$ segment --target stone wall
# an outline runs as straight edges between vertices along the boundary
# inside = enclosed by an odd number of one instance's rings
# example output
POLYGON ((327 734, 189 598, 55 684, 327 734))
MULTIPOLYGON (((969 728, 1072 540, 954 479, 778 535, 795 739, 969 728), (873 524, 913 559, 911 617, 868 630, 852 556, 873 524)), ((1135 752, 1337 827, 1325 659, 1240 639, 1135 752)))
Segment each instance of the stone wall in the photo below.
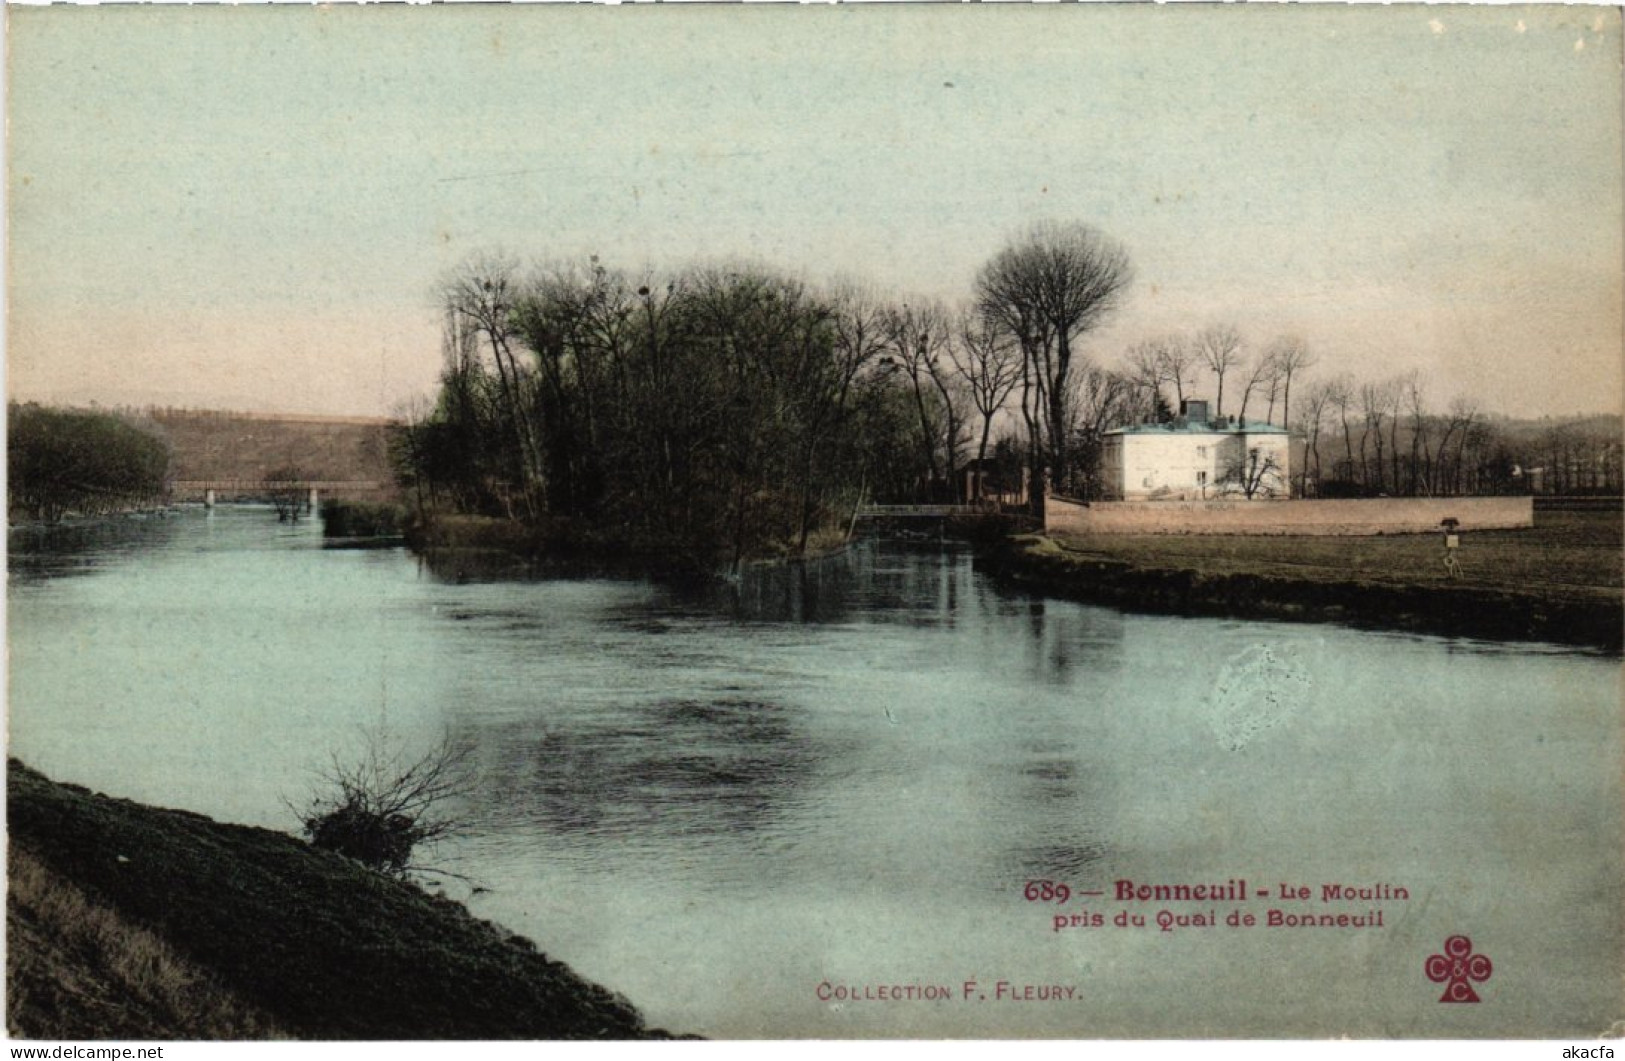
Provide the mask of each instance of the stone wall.
POLYGON ((1531 497, 1392 498, 1375 499, 1270 501, 1142 501, 1079 503, 1052 497, 1046 499, 1045 533, 1079 535, 1091 533, 1307 535, 1339 536, 1439 532, 1442 519, 1457 518, 1463 531, 1532 527, 1534 506, 1531 497))

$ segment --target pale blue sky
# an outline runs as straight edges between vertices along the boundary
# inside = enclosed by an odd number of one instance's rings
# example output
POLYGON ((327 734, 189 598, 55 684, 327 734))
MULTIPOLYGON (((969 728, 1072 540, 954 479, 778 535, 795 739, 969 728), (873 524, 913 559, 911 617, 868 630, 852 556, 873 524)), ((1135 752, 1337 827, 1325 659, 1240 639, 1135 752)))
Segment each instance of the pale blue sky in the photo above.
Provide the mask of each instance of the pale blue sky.
POLYGON ((891 6, 859 8, 507 7, 8 8, 10 297, 7 386, 18 397, 378 414, 432 388, 438 361, 435 279, 468 252, 500 246, 527 258, 597 254, 630 268, 744 254, 810 277, 858 273, 895 292, 959 297, 1008 233, 1036 217, 1088 220, 1126 243, 1138 274, 1127 305, 1088 345, 1107 362, 1141 336, 1228 319, 1259 345, 1285 329, 1303 333, 1322 363, 1372 377, 1420 365, 1438 404, 1461 392, 1512 415, 1619 410, 1621 391, 1621 34, 1616 10, 1546 7, 891 6))

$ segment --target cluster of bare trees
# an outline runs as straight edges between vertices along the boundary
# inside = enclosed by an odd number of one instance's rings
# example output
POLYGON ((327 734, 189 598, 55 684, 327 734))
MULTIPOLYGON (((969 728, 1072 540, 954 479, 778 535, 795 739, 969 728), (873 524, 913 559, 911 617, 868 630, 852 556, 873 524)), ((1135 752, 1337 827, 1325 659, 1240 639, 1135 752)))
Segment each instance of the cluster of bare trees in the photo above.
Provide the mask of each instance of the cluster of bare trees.
MULTIPOLYGON (((1190 334, 1167 334, 1133 344, 1116 370, 1104 369, 1096 393, 1115 397, 1104 418, 1116 425, 1171 420, 1188 397, 1210 398, 1210 418, 1230 422, 1261 422, 1289 428, 1294 442, 1291 489, 1296 497, 1435 496, 1467 494, 1620 492, 1619 424, 1615 417, 1588 424, 1562 423, 1534 428, 1489 416, 1469 398, 1454 398, 1441 409, 1428 397, 1423 376, 1416 370, 1380 380, 1361 379, 1349 372, 1316 377, 1317 360, 1303 338, 1285 334, 1255 348, 1234 324, 1219 323, 1190 334)), ((1083 454, 1095 448, 1088 424, 1079 424, 1076 450, 1083 454)), ((1247 468, 1229 472, 1249 497, 1247 468)), ((1082 496, 1092 496, 1082 475, 1071 480, 1082 496)))
POLYGON ((1429 409, 1419 375, 1414 372, 1384 380, 1359 382, 1347 373, 1315 382, 1309 390, 1296 428, 1304 441, 1304 463, 1300 478, 1301 492, 1321 496, 1419 495, 1424 496, 1504 492, 1512 487, 1516 463, 1497 449, 1497 438, 1474 403, 1457 398, 1442 415, 1429 409))
POLYGON ((1520 469, 1529 492, 1565 495, 1605 494, 1618 497, 1622 487, 1621 434, 1618 418, 1602 417, 1587 421, 1563 422, 1543 426, 1520 450, 1528 464, 1520 469))
POLYGON ((594 549, 618 548, 700 568, 765 554, 805 552, 818 536, 845 527, 861 498, 911 499, 952 488, 962 441, 981 408, 983 439, 1012 382, 1005 349, 937 304, 890 302, 862 284, 840 283, 819 287, 756 265, 698 268, 670 275, 630 274, 594 261, 523 271, 511 259, 474 258, 446 282, 442 389, 433 411, 402 431, 397 457, 404 478, 430 506, 519 517, 594 549))
MULTIPOLYGON (((860 501, 970 501, 1025 485, 1036 510, 1045 492, 1098 497, 1100 453, 1109 429, 1175 417, 1188 397, 1210 397, 1211 420, 1288 426, 1302 444, 1292 491, 1301 495, 1488 492, 1510 488, 1531 458, 1517 455, 1471 402, 1456 401, 1443 413, 1429 409, 1418 374, 1364 383, 1347 374, 1307 379, 1317 360, 1303 339, 1288 334, 1254 346, 1231 322, 1139 341, 1113 366, 1090 355, 1086 340, 1121 302, 1133 277, 1127 253, 1114 239, 1084 224, 1039 223, 1015 234, 977 272, 971 296, 958 305, 893 297, 854 281, 818 285, 757 265, 702 267, 669 274, 616 270, 594 260, 525 271, 512 259, 488 255, 472 259, 444 282, 443 383, 433 409, 402 432, 397 459, 404 479, 428 506, 512 516, 597 549, 622 548, 704 566, 766 554, 805 552, 816 538, 846 524, 860 501)), ((1586 453, 1571 432, 1550 442, 1552 477, 1596 476, 1617 484, 1618 452, 1586 453)))
POLYGON ((1123 371, 1133 396, 1126 411, 1132 419, 1144 421, 1174 416, 1188 396, 1204 395, 1200 383, 1212 381, 1211 414, 1216 418, 1231 417, 1240 422, 1249 421, 1249 406, 1262 423, 1288 422, 1292 382, 1315 362, 1305 341, 1294 335, 1281 336, 1258 350, 1249 350, 1240 330, 1232 323, 1215 323, 1191 335, 1171 334, 1141 341, 1127 351, 1123 371), (1225 413, 1226 379, 1231 382, 1231 395, 1241 394, 1233 412, 1225 413), (1171 389, 1174 403, 1168 404, 1166 387, 1171 389))
POLYGON ((443 387, 433 414, 404 432, 399 460, 407 479, 432 505, 515 516, 595 546, 666 555, 673 563, 710 565, 725 548, 733 561, 763 552, 804 549, 812 533, 850 510, 864 480, 863 423, 899 418, 863 380, 877 358, 872 342, 845 329, 848 300, 824 296, 801 282, 757 267, 699 269, 669 277, 633 276, 597 263, 548 267, 525 276, 510 259, 473 259, 446 283, 443 387))
POLYGON ((1087 226, 1039 225, 1017 237, 982 270, 974 299, 954 308, 930 300, 896 300, 852 281, 816 286, 753 264, 634 275, 592 261, 525 272, 511 258, 473 258, 444 283, 443 384, 433 410, 402 431, 396 457, 404 479, 429 506, 504 514, 593 539, 587 544, 654 552, 702 565, 768 553, 805 551, 814 537, 846 522, 860 499, 962 501, 981 494, 995 429, 1014 400, 1020 411, 1025 463, 1034 481, 1066 486, 1080 467, 1078 437, 1108 427, 1121 384, 1080 355, 1077 342, 1116 304, 1130 276, 1123 248, 1087 226), (964 471, 972 452, 977 460, 968 491, 964 471))
POLYGON ((1297 477, 1300 493, 1316 496, 1434 496, 1517 493, 1548 494, 1618 494, 1622 491, 1619 417, 1557 422, 1513 421, 1488 414, 1469 398, 1455 397, 1441 410, 1429 402, 1421 375, 1414 371, 1379 380, 1363 382, 1346 373, 1312 382, 1292 429, 1302 441, 1303 463, 1297 477))

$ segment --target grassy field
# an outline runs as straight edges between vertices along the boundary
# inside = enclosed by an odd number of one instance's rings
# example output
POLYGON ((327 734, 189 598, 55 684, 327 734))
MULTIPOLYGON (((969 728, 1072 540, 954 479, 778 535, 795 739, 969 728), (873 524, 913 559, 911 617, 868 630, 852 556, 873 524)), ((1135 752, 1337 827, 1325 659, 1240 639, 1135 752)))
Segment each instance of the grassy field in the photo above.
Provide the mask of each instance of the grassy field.
POLYGON ((12 759, 6 772, 9 850, 7 1023, 12 1035, 37 1038, 614 1039, 657 1037, 629 1002, 541 954, 531 942, 474 917, 462 906, 277 832, 218 823, 196 814, 150 807, 55 783, 12 759))
POLYGON ((1374 582, 1421 586, 1473 586, 1564 597, 1620 597, 1622 582, 1622 521, 1617 514, 1601 512, 1539 512, 1533 529, 1463 533, 1458 556, 1462 577, 1450 580, 1443 563, 1444 549, 1440 534, 1356 537, 1102 535, 1049 539, 1060 554, 1081 560, 1105 559, 1131 563, 1137 567, 1189 569, 1209 574, 1256 574, 1319 582, 1374 582))
POLYGON ((1459 551, 1460 578, 1447 573, 1441 534, 1359 537, 1092 535, 1069 538, 1029 535, 1010 539, 985 560, 992 572, 1032 591, 1144 611, 1350 623, 1367 627, 1497 639, 1554 641, 1620 651, 1622 640, 1622 523, 1617 512, 1538 512, 1533 529, 1464 533, 1459 551))

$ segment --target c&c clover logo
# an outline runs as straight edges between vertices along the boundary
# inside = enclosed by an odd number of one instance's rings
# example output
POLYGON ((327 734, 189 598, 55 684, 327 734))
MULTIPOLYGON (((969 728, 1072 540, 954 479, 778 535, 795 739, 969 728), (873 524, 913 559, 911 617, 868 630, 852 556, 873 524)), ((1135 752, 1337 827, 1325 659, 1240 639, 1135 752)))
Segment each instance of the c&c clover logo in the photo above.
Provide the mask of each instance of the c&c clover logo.
POLYGON ((1446 984, 1446 989, 1439 1001, 1447 1003, 1476 1003, 1481 1000, 1470 982, 1484 982, 1492 976, 1492 963, 1486 955, 1473 953, 1470 939, 1463 935, 1453 935, 1445 941, 1443 954, 1433 954, 1427 960, 1425 966, 1426 975, 1433 982, 1446 984))

